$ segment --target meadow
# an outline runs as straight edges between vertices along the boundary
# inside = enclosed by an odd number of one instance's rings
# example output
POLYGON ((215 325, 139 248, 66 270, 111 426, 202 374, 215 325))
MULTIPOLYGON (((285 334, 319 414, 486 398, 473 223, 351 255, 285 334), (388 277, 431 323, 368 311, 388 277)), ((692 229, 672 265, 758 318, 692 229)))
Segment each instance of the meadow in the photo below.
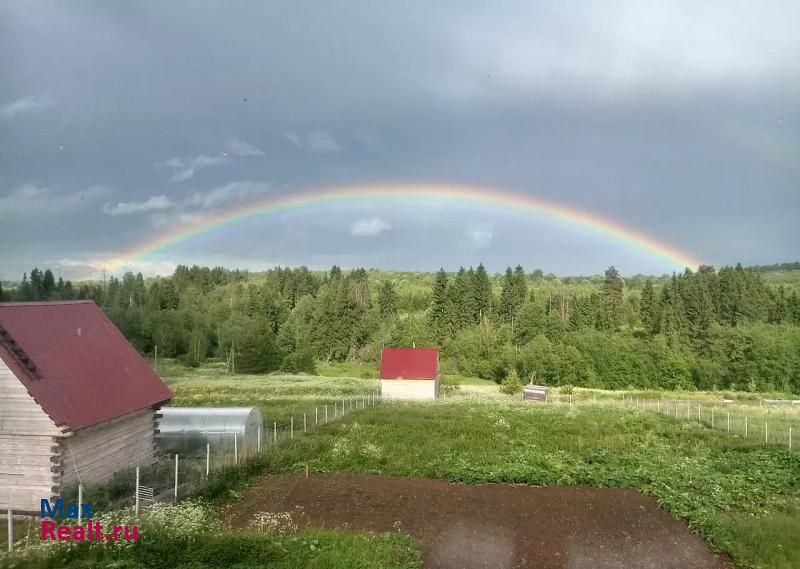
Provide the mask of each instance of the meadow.
MULTIPOLYGON (((345 472, 439 478, 454 482, 634 488, 649 494, 673 517, 684 520, 716 550, 729 554, 739 567, 786 569, 800 567, 800 452, 790 452, 777 441, 766 446, 761 438, 709 427, 709 423, 651 411, 655 401, 731 412, 769 419, 770 424, 798 424, 799 407, 760 407, 735 393, 638 391, 616 392, 564 388, 551 390, 551 404, 523 404, 518 397, 501 394, 496 383, 451 376, 444 400, 417 404, 389 402, 355 411, 339 420, 267 449, 264 453, 214 472, 179 508, 195 509, 207 521, 190 527, 161 527, 164 518, 142 520, 142 541, 127 548, 74 548, 34 553, 23 559, 0 559, 0 567, 148 567, 358 567, 366 569, 419 567, 422 559, 412 537, 400 534, 356 534, 326 530, 281 533, 269 528, 253 533, 232 532, 219 515, 226 505, 240 499, 244 489, 267 474, 310 471, 316 473, 345 472), (723 406, 723 398, 736 400, 723 406)), ((330 377, 297 375, 227 376, 221 363, 190 368, 164 361, 160 370, 175 391, 174 405, 217 406, 259 406, 267 423, 284 420, 319 405, 373 392, 379 386, 372 369, 328 365, 324 370, 330 377)))

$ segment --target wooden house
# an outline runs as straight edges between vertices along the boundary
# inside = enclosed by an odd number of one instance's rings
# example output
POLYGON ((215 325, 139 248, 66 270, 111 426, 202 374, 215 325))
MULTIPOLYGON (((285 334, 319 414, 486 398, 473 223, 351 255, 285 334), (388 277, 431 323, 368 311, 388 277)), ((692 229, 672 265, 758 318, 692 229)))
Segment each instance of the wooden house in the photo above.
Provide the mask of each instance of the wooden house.
POLYGON ((91 301, 0 303, 0 510, 10 507, 21 512, 38 512, 40 500, 53 498, 70 485, 95 483, 107 480, 118 470, 152 462, 155 452, 155 423, 157 409, 172 398, 171 391, 99 308, 91 301))
POLYGON ((387 399, 403 399, 410 400, 438 398, 440 390, 439 364, 438 349, 434 348, 385 348, 382 352, 380 372, 382 396, 387 399))

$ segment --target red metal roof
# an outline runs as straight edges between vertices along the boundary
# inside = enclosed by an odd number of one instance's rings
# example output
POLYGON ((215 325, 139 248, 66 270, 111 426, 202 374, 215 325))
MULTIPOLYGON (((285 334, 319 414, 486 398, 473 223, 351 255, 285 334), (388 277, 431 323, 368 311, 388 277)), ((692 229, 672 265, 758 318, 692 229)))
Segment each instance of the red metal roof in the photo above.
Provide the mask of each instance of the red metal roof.
POLYGON ((380 372, 381 379, 435 379, 438 375, 438 349, 434 348, 383 348, 380 372))
POLYGON ((61 302, 0 303, 0 324, 22 351, 13 352, 9 341, 0 341, 0 357, 8 365, 38 403, 57 425, 65 425, 74 431, 165 402, 172 398, 172 392, 100 309, 91 301, 69 301, 61 302), (26 355, 36 367, 23 363, 26 355))

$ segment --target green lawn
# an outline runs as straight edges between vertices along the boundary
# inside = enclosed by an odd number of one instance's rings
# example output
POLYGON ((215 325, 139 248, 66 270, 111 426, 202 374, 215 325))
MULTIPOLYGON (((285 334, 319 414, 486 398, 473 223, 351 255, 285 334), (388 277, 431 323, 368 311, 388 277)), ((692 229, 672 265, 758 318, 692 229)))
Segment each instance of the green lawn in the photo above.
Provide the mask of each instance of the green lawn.
MULTIPOLYGON (((621 392, 574 389, 573 404, 526 405, 500 391, 494 382, 451 375, 448 382, 461 385, 443 401, 413 404, 389 403, 357 411, 235 467, 218 471, 195 495, 216 504, 235 499, 243 488, 268 473, 303 470, 307 464, 313 472, 341 471, 431 477, 471 483, 492 482, 638 488, 654 496, 671 515, 685 520, 717 549, 730 554, 741 567, 788 569, 800 568, 800 452, 790 453, 780 444, 764 445, 757 427, 766 420, 777 430, 800 419, 800 408, 760 408, 743 399, 723 408, 721 393, 625 392, 626 399, 691 400, 690 410, 713 401, 719 413, 746 413, 753 421, 749 438, 703 425, 621 405, 621 392)), ((0 569, 52 567, 190 568, 267 566, 278 568, 305 567, 418 568, 419 552, 409 536, 358 534, 330 531, 289 534, 234 534, 219 526, 201 538, 154 530, 131 550, 91 549, 50 558, 32 557, 24 561, 0 560, 0 569)), ((223 363, 188 369, 168 361, 158 366, 175 393, 175 406, 259 406, 268 428, 276 420, 281 426, 326 405, 374 392, 380 385, 365 365, 351 363, 320 366, 327 376, 279 375, 225 375, 223 363)), ((130 481, 108 484, 107 504, 116 493, 129 491, 130 481)), ((569 400, 562 389, 550 390, 554 400, 569 400)), ((0 520, 0 545, 6 530, 0 520)), ((18 523, 16 534, 21 538, 25 530, 18 523)))
POLYGON ((315 471, 345 471, 431 477, 471 483, 493 482, 638 488, 655 497, 661 506, 674 516, 686 519, 694 530, 704 535, 715 548, 730 554, 742 567, 800 568, 800 453, 791 453, 778 446, 770 446, 657 414, 601 405, 529 405, 495 403, 480 404, 446 403, 414 404, 386 404, 361 411, 253 461, 245 467, 215 478, 200 494, 209 499, 223 501, 265 473, 297 470, 307 464, 315 471))

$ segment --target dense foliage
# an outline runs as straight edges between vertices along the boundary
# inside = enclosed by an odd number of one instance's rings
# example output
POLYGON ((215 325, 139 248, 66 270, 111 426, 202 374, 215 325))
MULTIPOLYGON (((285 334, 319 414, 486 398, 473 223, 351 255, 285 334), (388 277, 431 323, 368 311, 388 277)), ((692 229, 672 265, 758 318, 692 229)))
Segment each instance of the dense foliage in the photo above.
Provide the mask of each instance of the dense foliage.
POLYGON ((708 267, 664 277, 621 277, 613 266, 600 277, 558 277, 511 267, 502 275, 489 275, 483 265, 450 273, 390 273, 360 269, 345 272, 335 266, 328 273, 282 267, 256 274, 217 268, 179 266, 171 277, 150 279, 130 273, 104 282, 77 285, 54 278, 52 271, 35 269, 15 288, 6 290, 5 297, 20 300, 85 298, 96 300, 138 349, 154 356, 175 357, 192 366, 212 356, 225 361, 230 372, 259 373, 281 369, 289 373, 314 372, 319 361, 377 362, 382 346, 436 345, 442 349, 444 371, 501 381, 514 369, 523 382, 610 388, 729 389, 756 391, 800 392, 800 298, 796 279, 777 282, 742 266, 715 269, 708 267))

